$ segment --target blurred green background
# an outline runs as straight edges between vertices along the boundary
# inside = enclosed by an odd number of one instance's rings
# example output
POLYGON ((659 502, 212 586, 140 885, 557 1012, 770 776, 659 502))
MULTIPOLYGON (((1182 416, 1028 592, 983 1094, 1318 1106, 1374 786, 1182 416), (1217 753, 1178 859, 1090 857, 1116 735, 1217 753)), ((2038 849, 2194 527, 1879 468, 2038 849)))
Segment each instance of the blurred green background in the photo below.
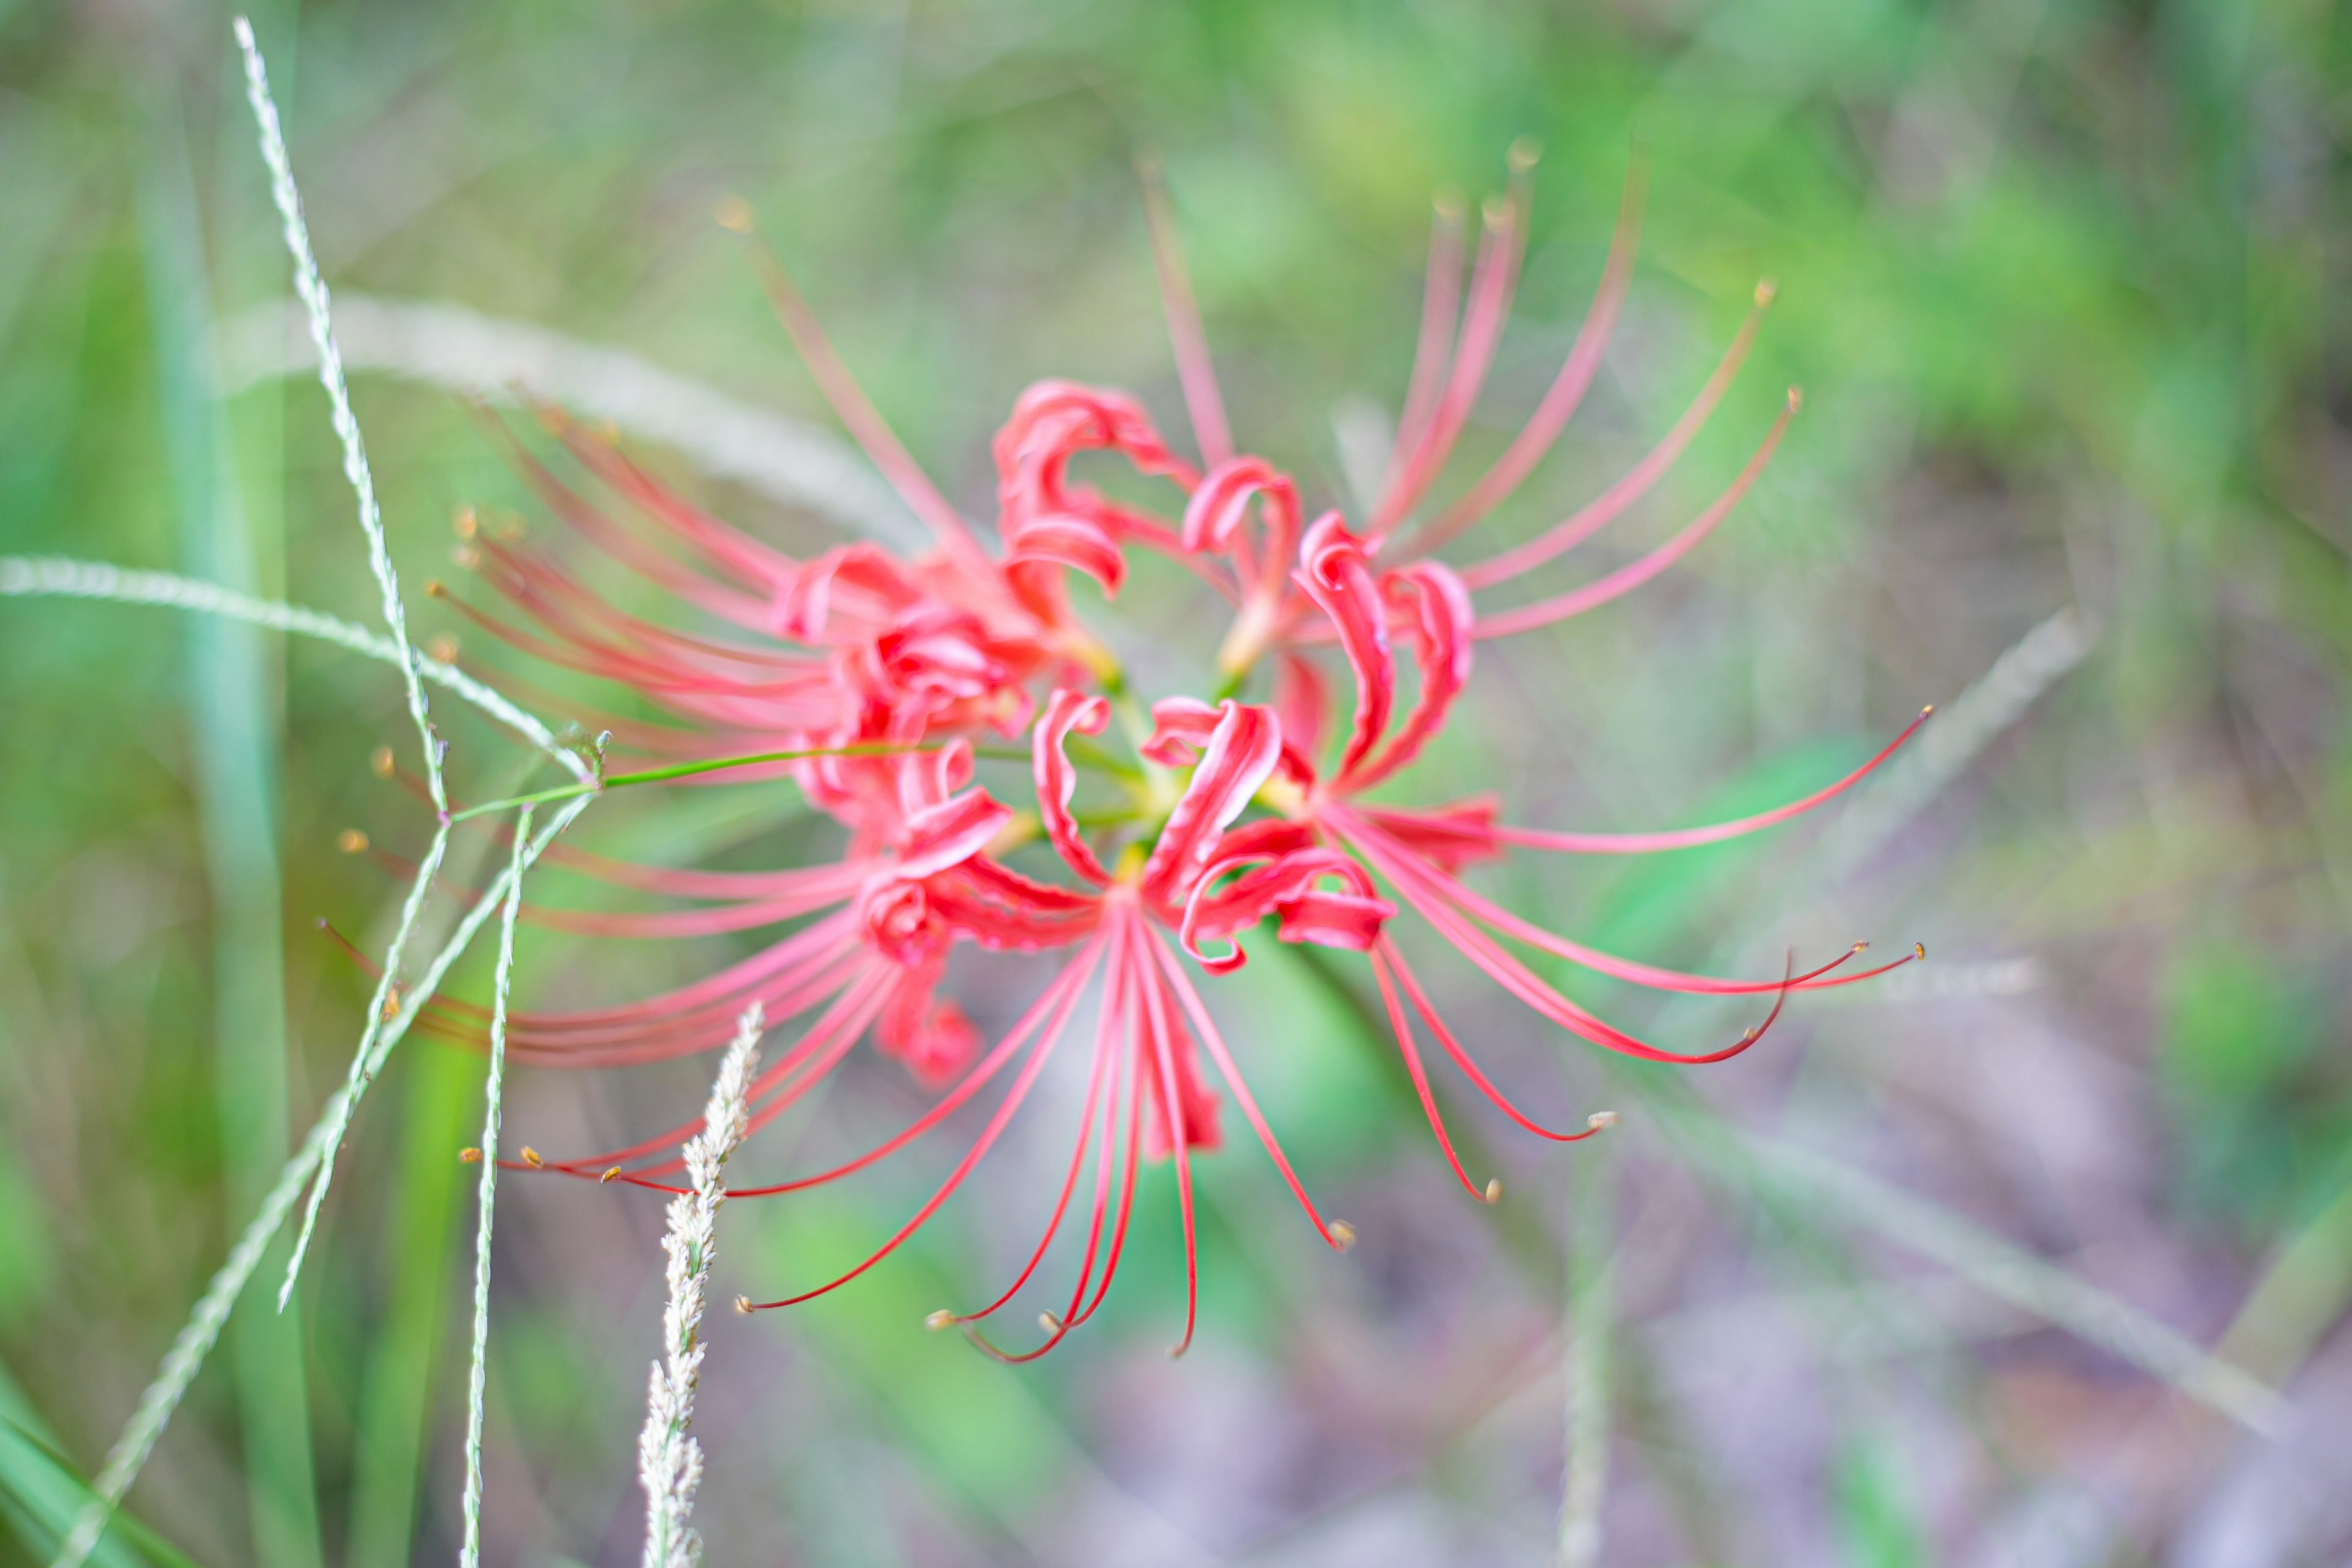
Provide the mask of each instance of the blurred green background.
MULTIPOLYGON (((1473 708, 1409 794, 1500 788, 1516 821, 1635 828, 1750 809, 1809 788, 1876 745, 1925 701, 1944 710, 1921 748, 1826 821, 1765 842, 1625 866, 1547 861, 1493 875, 1515 907, 1612 950, 1770 968, 1785 946, 1926 940, 1936 961, 1876 986, 1806 1002, 1763 1050, 1696 1073, 1628 1072, 1555 1037, 1459 966, 1435 965, 1451 1016, 1533 1102, 1619 1108, 1620 1135, 1547 1152, 1447 1086, 1456 1118, 1511 1196, 1490 1214, 1460 1200, 1366 1013, 1360 964, 1261 960, 1218 994, 1255 1084, 1328 1205, 1365 1244, 1328 1258, 1251 1148, 1206 1162, 1204 1331, 1180 1363, 1160 1354, 1181 1310, 1165 1180, 1146 1184, 1132 1269, 1097 1330, 1034 1369, 1009 1371, 924 1332, 922 1314, 992 1292, 1025 1253, 1055 1179, 1050 1136, 1019 1142, 920 1245, 866 1282, 799 1313, 715 1323, 701 1431, 712 1561, 802 1563, 2194 1563, 2339 1562, 2352 1552, 2352 24, 2320 0, 1528 4, 264 5, 256 11, 328 279, 346 302, 356 388, 396 556, 412 588, 446 573, 449 514, 462 502, 529 503, 446 372, 483 345, 450 324, 403 339, 397 308, 436 302, 626 353, 776 416, 826 422, 737 249, 709 220, 721 195, 744 195, 908 445, 975 516, 990 510, 986 440, 1024 384, 1060 374, 1130 388, 1183 430, 1133 172, 1156 153, 1165 169, 1241 443, 1300 475, 1322 502, 1401 399, 1413 340, 1430 198, 1500 184, 1504 148, 1544 144, 1520 309, 1466 444, 1498 452, 1551 375, 1596 279, 1633 148, 1651 166, 1642 270, 1600 384, 1558 453, 1490 531, 1545 527, 1628 465, 1681 410, 1760 278, 1780 286, 1758 353, 1662 497, 1548 581, 1564 586, 1662 537, 1721 487, 1795 383, 1807 409, 1755 495, 1673 576, 1598 614, 1482 651, 1473 708), (2284 1391, 2255 1432, 2242 1377, 2284 1391)), ((314 927, 380 943, 400 879, 334 844, 349 825, 397 856, 421 853, 429 823, 369 771, 378 743, 405 744, 396 681, 335 651, 197 625, 173 612, 13 597, 0 603, 0 1562, 46 1562, 74 1472, 95 1467, 289 1143, 346 1059, 367 985, 314 927)), ((321 397, 283 350, 288 281, 227 26, 209 5, 0 5, 0 548, 182 571, 371 620, 372 592, 321 397)), ((422 1039, 404 1047, 356 1131, 296 1313, 257 1289, 131 1501, 148 1534, 118 1530, 115 1560, 360 1568, 455 1551, 472 1142, 482 1068, 422 1039)), ((634 1445, 660 1305, 657 1208, 629 1194, 516 1181, 506 1187, 489 1386, 491 1561, 621 1564, 636 1560, 634 1445)), ((730 1210, 718 1293, 820 1278, 894 1225, 942 1167, 944 1147, 807 1202, 730 1210)), ((688 493, 794 550, 841 535, 813 468, 727 447, 698 405, 656 395, 640 451, 688 493)), ((781 865, 829 843, 781 785, 600 805, 582 841, 651 859, 781 865)), ((509 1137, 563 1148, 644 1133, 699 1105, 707 1063, 603 1078, 521 1071, 509 1137)), ((527 935, 526 1001, 639 994, 747 950, 751 938, 636 952, 527 935)), ((861 1132, 901 1121, 919 1099, 894 1069, 862 1060, 823 1108, 861 1132)), ((1582 994, 1677 1042, 1714 1037, 1733 1015, 1589 986, 1582 994)), ((1129 598, 1131 636, 1181 670, 1191 603, 1157 578, 1129 598)), ((472 721, 448 720, 462 792, 503 793, 524 760, 472 721)), ((1034 988, 1023 965, 960 967, 960 988, 994 1019, 1034 988)), ((560 686, 411 593, 419 634, 560 686)), ((619 395, 609 362, 556 389, 619 395)), ((782 1169, 798 1131, 745 1158, 782 1169)))

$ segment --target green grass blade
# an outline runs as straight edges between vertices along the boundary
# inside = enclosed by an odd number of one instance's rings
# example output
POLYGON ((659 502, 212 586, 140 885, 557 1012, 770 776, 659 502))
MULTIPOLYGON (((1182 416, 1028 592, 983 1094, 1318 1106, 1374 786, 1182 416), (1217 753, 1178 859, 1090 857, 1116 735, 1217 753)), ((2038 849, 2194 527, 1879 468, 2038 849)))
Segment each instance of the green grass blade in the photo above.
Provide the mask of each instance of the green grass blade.
MULTIPOLYGON (((236 1213, 257 1204, 287 1153, 288 1047, 280 878, 277 852, 280 728, 265 648, 255 628, 235 621, 205 619, 189 623, 188 665, 198 805, 211 889, 216 1090, 229 1198, 236 1213)), ((227 458, 227 435, 210 363, 210 287, 177 102, 168 95, 155 114, 140 198, 150 315, 182 556, 194 574, 244 588, 256 577, 253 552, 227 458)), ((258 1562, 272 1568, 312 1568, 321 1561, 300 1322, 244 1314, 231 1331, 254 1542, 258 1562)))

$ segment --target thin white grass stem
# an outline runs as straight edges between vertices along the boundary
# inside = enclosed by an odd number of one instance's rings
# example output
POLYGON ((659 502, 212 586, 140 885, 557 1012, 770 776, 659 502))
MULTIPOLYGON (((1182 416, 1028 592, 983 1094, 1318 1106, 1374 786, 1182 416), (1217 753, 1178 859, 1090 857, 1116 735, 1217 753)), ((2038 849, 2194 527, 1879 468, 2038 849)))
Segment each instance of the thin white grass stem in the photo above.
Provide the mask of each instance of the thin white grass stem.
MULTIPOLYGON (((225 617, 327 642, 365 658, 399 666, 400 651, 387 637, 335 616, 309 608, 260 598, 178 574, 116 567, 109 563, 51 556, 0 556, 0 597, 50 596, 181 609, 225 617)), ((594 773, 577 752, 562 745, 547 724, 456 667, 423 655, 415 655, 415 666, 423 678, 446 689, 539 748, 583 784, 593 782, 594 773)))
MULTIPOLYGON (((51 1568, 79 1568, 96 1544, 112 1511, 135 1480, 216 1339, 236 1301, 318 1166, 330 1128, 338 1116, 348 1117, 347 1086, 337 1090, 211 1282, 141 1398, 93 1487, 94 1497, 79 1517, 51 1568)), ((467 912, 376 1039, 362 1082, 373 1080, 459 957, 506 897, 516 877, 511 868, 502 871, 467 912)), ((568 803, 530 843, 520 862, 526 869, 595 797, 588 795, 568 803)))
MULTIPOLYGON (((1798 1200, 1830 1210, 1961 1275, 1980 1289, 2138 1366, 2261 1436, 2281 1431, 2290 1410, 2281 1394, 2237 1365, 2214 1355, 2137 1309, 1928 1202, 1902 1192, 1853 1168, 1787 1143, 1748 1138, 1745 1146, 1754 1172, 1798 1200)), ((1698 1137, 1713 1136, 1713 1130, 1695 1131, 1698 1137)))
MULTIPOLYGON (((388 1012, 396 1012, 398 982, 408 941, 417 923, 446 854, 453 826, 445 813, 439 823, 401 908, 341 1097, 334 1102, 341 1113, 329 1119, 316 1177, 277 1299, 278 1309, 282 1312, 290 1301, 334 1173, 336 1157, 359 1100, 365 1090, 369 1061, 388 1012)), ((519 852, 523 841, 519 836, 516 846, 519 852)))
POLYGON ((2085 658, 2096 645, 2099 628, 2083 611, 2071 605, 2055 612, 2005 651, 1959 697, 1939 711, 1902 756, 1895 758, 1871 789, 1856 798, 1812 852, 1815 875, 1832 879, 1865 859, 1943 792, 1981 752, 2026 713, 2034 702, 2085 658))
POLYGON ((701 1540, 690 1525, 691 1511, 703 1468, 701 1447, 689 1434, 704 1349, 699 1334, 715 1255, 715 1221, 726 1196, 722 1175, 729 1158, 748 1133, 750 1089, 755 1075, 765 1014, 756 1001, 744 1012, 713 1086, 701 1131, 688 1145, 685 1156, 691 1190, 670 1202, 664 1244, 668 1295, 664 1321, 664 1358, 651 1366, 646 1419, 639 1441, 640 1477, 647 1500, 647 1529, 642 1568, 696 1568, 702 1557, 701 1540))
POLYGON ((411 647, 396 573, 391 562, 361 431, 352 408, 340 353, 332 332, 330 296, 315 260, 279 121, 250 23, 240 15, 232 25, 244 58, 248 99, 257 124, 260 151, 270 174, 272 196, 282 219, 285 242, 293 263, 295 287, 304 307, 319 361, 319 380, 330 399, 332 423, 342 447, 344 473, 356 499, 359 523, 369 546, 371 568, 378 584, 386 626, 398 654, 409 710, 419 736, 430 796, 438 813, 447 815, 439 742, 432 729, 428 707, 411 647))
POLYGON ((1611 1380, 1617 1239, 1615 1141, 1605 1141, 1578 1163, 1569 1250, 1563 1410, 1565 1463, 1558 1553, 1559 1568, 1597 1568, 1601 1560, 1601 1509, 1605 1499, 1611 1431, 1611 1380))
MULTIPOLYGON (((823 426, 736 399, 699 381, 611 347, 579 341, 531 322, 498 318, 449 303, 387 299, 342 289, 335 296, 337 340, 349 373, 381 373, 496 405, 537 404, 559 405, 583 418, 601 420, 678 451, 705 474, 734 480, 778 503, 818 515, 852 531, 919 554, 930 547, 929 534, 847 443, 823 426)), ((229 389, 315 369, 317 358, 294 319, 299 306, 256 308, 223 326, 219 348, 229 389)))
POLYGON ((519 812, 514 837, 514 853, 509 869, 495 977, 480 1163, 466 1455, 461 1562, 463 1568, 478 1568, 480 1554, 480 1510, 483 1492, 482 1453, 494 1213, 502 1116, 503 1071, 516 932, 526 852, 534 806, 527 802, 519 812))

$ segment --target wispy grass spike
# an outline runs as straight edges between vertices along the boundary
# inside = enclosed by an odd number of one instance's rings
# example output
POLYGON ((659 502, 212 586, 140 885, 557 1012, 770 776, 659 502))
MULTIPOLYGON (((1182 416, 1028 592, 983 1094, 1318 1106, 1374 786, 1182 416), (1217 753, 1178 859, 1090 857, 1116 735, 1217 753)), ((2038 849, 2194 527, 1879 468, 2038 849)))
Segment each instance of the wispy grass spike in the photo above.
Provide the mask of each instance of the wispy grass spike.
POLYGON ((278 1297, 281 1311, 289 1300, 329 1189, 349 1113, 366 1088, 365 1065, 390 988, 397 983, 397 958, 422 905, 446 840, 449 814, 442 770, 443 746, 433 730, 427 701, 408 633, 397 575, 390 558, 362 434, 351 405, 341 354, 332 330, 330 295, 315 260, 278 111, 268 88, 266 68, 247 18, 238 16, 233 26, 244 60, 248 95, 294 274, 294 281, 319 358, 319 379, 330 400, 332 424, 342 447, 344 474, 352 489, 388 632, 397 652, 409 710, 423 751, 426 788, 442 825, 394 934, 368 1024, 346 1081, 345 1117, 331 1124, 300 1231, 278 1297))
POLYGON ((1924 1199, 1893 1187, 1859 1170, 1786 1142, 1750 1138, 1744 1140, 1749 1172, 1819 1211, 1833 1213, 1950 1268, 1980 1289, 2136 1365, 2259 1436, 2275 1436, 2292 1413, 2283 1395, 2249 1373, 2206 1350, 2138 1309, 1924 1199))
POLYGON ((319 356, 319 379, 330 400, 332 422, 342 447, 344 472, 356 498, 360 526, 368 542, 371 568, 378 584, 387 629, 400 654, 408 706, 424 752, 427 784, 436 806, 446 809, 439 742, 432 732, 429 710, 411 647, 396 573, 391 562, 362 436, 351 405, 341 357, 331 327, 330 294, 316 263, 278 116, 249 20, 239 15, 232 26, 244 59, 248 100, 257 123, 260 151, 269 172, 273 199, 282 219, 285 242, 294 267, 294 280, 319 356))
MULTIPOLYGON (((209 1284, 110 1454, 94 1487, 95 1497, 79 1515, 51 1568, 79 1568, 96 1545, 115 1507, 129 1491, 210 1351, 236 1300, 320 1163, 330 1128, 338 1117, 348 1118, 344 1089, 339 1089, 209 1284)), ((469 910, 377 1037, 366 1065, 368 1077, 377 1074, 459 957, 503 901, 515 876, 505 868, 469 910)), ((520 863, 527 869, 595 797, 584 795, 566 804, 530 842, 520 863)))
MULTIPOLYGON (((302 606, 263 599, 197 579, 66 557, 0 555, 0 597, 52 596, 180 609, 223 617, 327 642, 360 656, 397 666, 402 662, 399 649, 389 638, 339 617, 302 606)), ((413 664, 424 679, 443 687, 535 746, 584 784, 593 782, 593 773, 574 751, 562 745, 548 724, 453 665, 416 653, 413 664)))
POLYGON ((715 1220, 726 1196, 722 1173, 729 1158, 749 1131, 749 1097, 765 1020, 762 1005, 756 1001, 743 1013, 711 1092, 701 1131, 686 1147, 685 1159, 691 1190, 671 1200, 665 1239, 668 1296, 664 1322, 664 1360, 651 1366, 646 1419, 639 1441, 640 1475, 647 1500, 647 1530, 642 1568, 693 1568, 701 1562, 701 1540, 689 1522, 702 1468, 701 1447, 689 1433, 704 1348, 698 1337, 715 1253, 715 1220))
POLYGON ((480 1557, 480 1510, 483 1490, 481 1442, 485 1410, 488 1302, 508 1016, 511 990, 515 939, 526 851, 534 807, 527 802, 519 811, 506 889, 495 977, 481 1151, 467 1415, 461 1563, 464 1568, 478 1568, 480 1557))

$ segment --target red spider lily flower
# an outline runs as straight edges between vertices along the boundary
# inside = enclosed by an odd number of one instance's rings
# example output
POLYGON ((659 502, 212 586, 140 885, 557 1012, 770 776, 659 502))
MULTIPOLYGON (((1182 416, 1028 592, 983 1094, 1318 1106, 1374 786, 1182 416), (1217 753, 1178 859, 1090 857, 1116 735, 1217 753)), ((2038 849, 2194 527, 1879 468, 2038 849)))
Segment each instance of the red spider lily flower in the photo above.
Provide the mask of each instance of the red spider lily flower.
MULTIPOLYGON (((677 499, 605 443, 551 414, 547 425, 604 495, 593 501, 517 446, 517 462, 547 504, 585 543, 733 631, 688 635, 610 606, 542 547, 474 531, 473 560, 516 615, 468 614, 524 651, 627 686, 675 721, 648 726, 591 714, 626 747, 683 760, 740 756, 789 774, 848 835, 836 863, 773 872, 672 871, 558 849, 571 866, 699 908, 638 912, 527 911, 538 921, 597 936, 666 937, 807 922, 752 957, 665 995, 612 1007, 516 1016, 509 1040, 524 1058, 579 1066, 650 1059, 717 1047, 752 1001, 802 1030, 753 1086, 754 1129, 798 1103, 868 1034, 940 1094, 897 1136, 832 1168, 734 1195, 786 1194, 845 1178, 910 1145, 1003 1079, 993 1111, 935 1193, 865 1260, 826 1283, 746 1310, 802 1302, 862 1276, 931 1218, 997 1143, 1067 1037, 1090 1035, 1086 1090, 1067 1170, 1038 1247, 1009 1288, 975 1311, 934 1314, 1009 1360, 1044 1354, 1098 1308, 1118 1269, 1141 1163, 1172 1162, 1186 1246, 1189 1344, 1197 1297, 1191 1157, 1222 1142, 1219 1079, 1324 1242, 1344 1249, 1353 1234, 1318 1211, 1255 1100, 1193 978, 1242 966, 1244 935, 1271 919, 1276 940, 1364 954, 1404 1065, 1444 1158, 1473 1195, 1496 1197, 1462 1169, 1421 1050, 1426 1037, 1509 1119, 1547 1140, 1576 1142, 1614 1118, 1553 1128, 1506 1096, 1448 1027, 1390 928, 1409 915, 1535 1013, 1601 1048, 1663 1063, 1719 1062, 1754 1046, 1794 993, 1854 983, 1914 959, 1853 972, 1860 945, 1820 965, 1753 979, 1694 974, 1603 952, 1527 921, 1474 889, 1465 869, 1517 850, 1633 855, 1722 841, 1781 823, 1852 788, 1912 735, 1917 721, 1853 773, 1777 810, 1706 826, 1621 836, 1507 826, 1488 799, 1407 806, 1374 800, 1443 731, 1473 671, 1476 642, 1582 613, 1633 589, 1693 549, 1753 485, 1798 406, 1793 391, 1751 460, 1713 505, 1659 548, 1581 586, 1496 611, 1475 602, 1587 539, 1654 486, 1727 393, 1758 327, 1753 311, 1689 411, 1623 479, 1534 540, 1461 569, 1433 556, 1510 495, 1556 440, 1598 368, 1630 279, 1643 194, 1635 170, 1592 309, 1537 411, 1495 465, 1442 510, 1424 505, 1478 395, 1506 321, 1527 230, 1532 153, 1515 148, 1509 193, 1489 207, 1464 304, 1459 215, 1440 208, 1416 362, 1383 489, 1358 527, 1332 510, 1308 520, 1297 482, 1263 458, 1236 452, 1162 198, 1148 182, 1147 206, 1182 385, 1205 465, 1178 457, 1138 402, 1117 392, 1052 381, 1025 391, 995 440, 999 549, 985 545, 890 434, 769 251, 753 250, 778 314, 839 416, 937 541, 916 560, 860 544, 795 561, 677 499), (1141 702, 1068 595, 1072 572, 1116 599, 1136 547, 1186 565, 1232 605, 1217 693, 1141 702), (1764 1016, 1727 1046, 1685 1052, 1642 1040, 1578 1005, 1529 967, 1528 952, 1660 992, 1758 998, 1764 1016), (956 945, 1064 955, 1042 994, 992 1045, 938 988, 956 945), (981 1328, 1035 1278, 1083 1187, 1090 1191, 1076 1279, 1031 1351, 999 1351, 981 1328), (1110 454, 1171 490, 1167 516, 1110 500, 1071 477, 1082 453, 1110 454), (978 747, 1026 733, 1030 804, 1015 808, 977 784, 978 747), (1083 771, 1119 786, 1125 810, 1083 818, 1073 806, 1083 771), (1049 879, 1013 868, 1007 857, 1040 839, 1056 862, 1049 879), (1261 666, 1272 666, 1270 700, 1238 700, 1261 666), (1335 646, 1349 678, 1342 696, 1322 667, 1335 646)), ((691 1122, 626 1148, 547 1163, 559 1173, 669 1190, 691 1122)), ((475 1010, 436 1002, 435 1024, 463 1035, 480 1026, 475 1010)))

